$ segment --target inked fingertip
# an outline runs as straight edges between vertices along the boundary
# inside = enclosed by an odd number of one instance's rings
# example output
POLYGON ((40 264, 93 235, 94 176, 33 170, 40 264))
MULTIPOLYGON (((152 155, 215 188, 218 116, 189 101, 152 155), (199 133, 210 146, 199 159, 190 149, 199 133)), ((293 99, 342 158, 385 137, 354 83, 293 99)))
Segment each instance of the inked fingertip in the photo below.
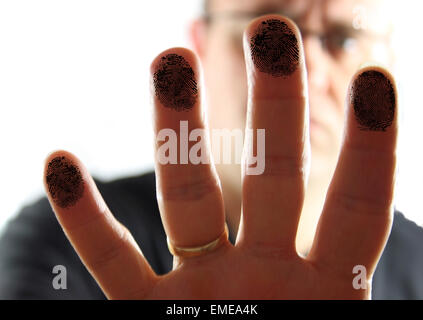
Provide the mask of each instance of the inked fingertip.
POLYGON ((73 155, 60 149, 59 151, 55 151, 49 154, 46 160, 44 175, 45 186, 53 202, 58 206, 62 208, 68 208, 75 205, 83 196, 85 185, 81 169, 80 169, 75 160, 73 155))
POLYGON ((155 58, 151 65, 152 83, 155 95, 160 102, 162 106, 177 111, 189 111, 197 104, 199 97, 198 78, 198 65, 196 56, 191 50, 184 48, 172 48, 163 52, 155 58))
POLYGON ((391 126, 394 121, 397 107, 397 92, 394 79, 390 72, 381 66, 370 64, 365 64, 354 76, 349 91, 350 103, 354 111, 355 118, 359 129, 365 131, 385 131, 391 126))
POLYGON ((271 75, 275 77, 287 77, 294 73, 298 68, 300 63, 301 39, 300 33, 298 28, 294 22, 288 18, 278 15, 267 15, 254 19, 246 29, 245 39, 248 43, 252 61, 257 70, 271 75))

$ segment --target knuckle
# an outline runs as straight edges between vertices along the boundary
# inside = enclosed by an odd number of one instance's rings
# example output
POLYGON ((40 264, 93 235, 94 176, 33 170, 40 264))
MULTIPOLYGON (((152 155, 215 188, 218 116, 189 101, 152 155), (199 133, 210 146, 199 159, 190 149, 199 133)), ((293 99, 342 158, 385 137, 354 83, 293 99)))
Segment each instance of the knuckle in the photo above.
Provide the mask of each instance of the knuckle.
POLYGON ((98 254, 90 259, 88 259, 87 263, 91 269, 98 271, 108 266, 120 256, 127 246, 129 244, 130 234, 127 228, 119 224, 117 232, 114 237, 114 239, 102 247, 105 248, 98 254))
POLYGON ((191 181, 184 183, 179 182, 162 185, 160 192, 163 200, 178 201, 191 201, 200 200, 206 196, 212 193, 218 192, 220 190, 218 185, 215 179, 209 178, 198 178, 197 180, 191 181))
POLYGON ((391 207, 392 203, 392 199, 389 197, 373 198, 375 197, 358 196, 350 194, 339 192, 335 192, 331 195, 330 199, 334 207, 339 210, 350 212, 360 212, 368 214, 377 214, 383 212, 389 211, 391 207))
POLYGON ((396 157, 396 149, 391 146, 393 145, 388 145, 374 146, 370 147, 362 145, 358 143, 353 143, 347 140, 343 148, 352 154, 361 156, 366 157, 370 159, 384 159, 391 162, 393 158, 396 157))
POLYGON ((301 157, 284 155, 280 156, 276 155, 266 155, 265 160, 265 169, 262 175, 273 176, 290 177, 295 178, 303 176, 305 174, 305 170, 303 160, 301 157))

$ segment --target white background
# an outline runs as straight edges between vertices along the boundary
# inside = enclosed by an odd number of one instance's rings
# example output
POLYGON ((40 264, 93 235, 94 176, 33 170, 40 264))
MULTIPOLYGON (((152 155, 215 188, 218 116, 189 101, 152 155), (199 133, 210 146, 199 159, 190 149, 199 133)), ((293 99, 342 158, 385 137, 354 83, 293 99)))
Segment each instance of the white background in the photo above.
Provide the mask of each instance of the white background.
MULTIPOLYGON (((22 207, 43 195, 42 180, 43 162, 48 153, 56 149, 66 149, 76 154, 85 164, 93 175, 105 180, 136 174, 151 169, 153 156, 150 94, 149 89, 149 65, 153 58, 163 50, 175 46, 190 46, 186 37, 188 21, 199 12, 200 0, 135 1, 81 0, 64 1, 54 0, 0 0, 0 227, 22 207)), ((399 41, 397 46, 399 61, 396 75, 401 97, 401 127, 397 197, 397 207, 405 212, 407 217, 423 225, 422 183, 423 179, 422 123, 423 115, 422 63, 423 49, 420 34, 422 29, 420 13, 423 8, 421 1, 404 0, 399 5, 395 23, 399 41)))

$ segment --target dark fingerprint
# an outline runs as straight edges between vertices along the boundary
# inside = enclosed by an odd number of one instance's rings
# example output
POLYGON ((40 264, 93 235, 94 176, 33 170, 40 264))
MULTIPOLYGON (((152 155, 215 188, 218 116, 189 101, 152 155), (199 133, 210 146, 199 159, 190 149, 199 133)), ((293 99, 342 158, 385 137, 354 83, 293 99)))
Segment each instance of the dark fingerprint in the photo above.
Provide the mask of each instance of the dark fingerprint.
POLYGON ((62 156, 63 157, 56 157, 49 162, 46 175, 46 180, 49 192, 55 204, 62 208, 66 208, 74 205, 82 197, 84 190, 84 182, 80 170, 69 160, 62 156))
POLYGON ((262 72, 270 74, 275 77, 288 76, 292 74, 298 67, 299 63, 299 44, 296 36, 286 23, 277 19, 270 19, 260 23, 254 35, 250 41, 252 59, 257 69, 262 72))
POLYGON ((168 55, 161 57, 156 71, 154 74, 153 79, 156 95, 162 104, 166 107, 179 111, 190 110, 195 104, 197 100, 198 94, 197 84, 194 72, 190 65, 182 56, 175 54, 168 54, 168 55))
POLYGON ((361 130, 384 131, 391 125, 395 115, 396 101, 395 92, 391 82, 382 72, 372 70, 361 73, 356 79, 353 84, 351 92, 351 97, 356 119, 361 130))

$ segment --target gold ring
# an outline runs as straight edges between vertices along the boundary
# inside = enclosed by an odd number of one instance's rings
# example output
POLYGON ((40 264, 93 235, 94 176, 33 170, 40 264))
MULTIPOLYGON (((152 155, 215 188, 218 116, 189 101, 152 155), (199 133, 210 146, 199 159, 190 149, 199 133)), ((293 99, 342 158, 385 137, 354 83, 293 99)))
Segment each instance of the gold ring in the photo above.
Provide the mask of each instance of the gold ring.
POLYGON ((191 257, 198 256, 218 248, 224 241, 228 239, 228 228, 225 222, 225 228, 222 234, 218 238, 207 244, 202 246, 194 247, 178 247, 173 245, 170 241, 167 236, 167 242, 170 253, 175 256, 184 257, 191 257))

